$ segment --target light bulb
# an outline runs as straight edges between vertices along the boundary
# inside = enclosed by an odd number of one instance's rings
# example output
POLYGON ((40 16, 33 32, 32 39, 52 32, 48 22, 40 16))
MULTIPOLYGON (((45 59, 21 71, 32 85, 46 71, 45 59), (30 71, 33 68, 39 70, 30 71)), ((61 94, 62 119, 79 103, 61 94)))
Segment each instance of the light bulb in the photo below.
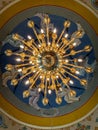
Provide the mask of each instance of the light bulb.
POLYGON ((48 46, 49 45, 52 43, 48 42, 48 46))
POLYGON ((57 76, 56 74, 56 78, 59 78, 58 74, 57 76))
POLYGON ((67 37, 69 36, 67 32, 64 37, 67 38, 69 38, 67 37))
POLYGON ((27 36, 27 37, 30 41, 32 38, 32 36, 28 35, 27 36))
POLYGON ((83 62, 83 59, 78 59, 78 62, 83 62))
POLYGON ((41 88, 39 86, 38 91, 39 92, 41 92, 41 88))
POLYGON ((40 48, 41 46, 39 43, 38 47, 40 48))
POLYGON ((46 79, 49 81, 49 78, 46 79))
POLYGON ((22 71, 21 67, 19 70, 18 68, 18 72, 22 72, 22 71))
POLYGON ((63 90, 60 86, 59 90, 62 92, 63 90))
POLYGON ((52 92, 49 88, 48 93, 49 94, 53 93, 52 92))
POLYGON ((36 71, 37 70, 33 70, 34 74, 36 71))
POLYGON ((42 76, 40 74, 40 79, 42 79, 42 76))
POLYGON ((57 31, 57 29, 55 27, 53 30, 53 33, 56 33, 57 31))
POLYGON ((16 58, 16 61, 19 62, 22 60, 20 58, 16 58))
POLYGON ((67 59, 65 59, 65 62, 68 63, 70 61, 67 59))
POLYGON ((25 85, 28 85, 30 83, 28 79, 26 82, 25 80, 25 85))
POLYGON ((24 49, 24 45, 20 45, 20 48, 23 49, 24 49))
POLYGON ((80 74, 80 72, 78 71, 74 72, 77 74, 80 74))
POLYGON ((30 61, 28 62, 31 64, 34 62, 30 61))
POLYGON ((74 84, 74 83, 71 79, 69 82, 70 84, 74 84))
POLYGON ((42 28, 40 32, 43 33, 44 33, 44 30, 42 28))
POLYGON ((56 44, 57 47, 59 47, 59 44, 56 44))
POLYGON ((73 46, 76 46, 78 44, 75 42, 74 41, 73 46))

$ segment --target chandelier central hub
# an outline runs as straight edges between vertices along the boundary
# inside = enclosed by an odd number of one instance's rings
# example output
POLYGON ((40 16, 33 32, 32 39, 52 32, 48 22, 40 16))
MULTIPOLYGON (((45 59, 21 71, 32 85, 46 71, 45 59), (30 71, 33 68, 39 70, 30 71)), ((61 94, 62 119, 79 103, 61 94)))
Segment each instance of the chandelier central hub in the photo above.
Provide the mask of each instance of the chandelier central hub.
POLYGON ((43 52, 41 56, 41 57, 40 61, 41 59, 41 64, 40 64, 43 68, 44 69, 48 71, 50 71, 56 69, 58 65, 58 57, 56 53, 52 51, 46 52, 48 51, 44 52, 43 52))

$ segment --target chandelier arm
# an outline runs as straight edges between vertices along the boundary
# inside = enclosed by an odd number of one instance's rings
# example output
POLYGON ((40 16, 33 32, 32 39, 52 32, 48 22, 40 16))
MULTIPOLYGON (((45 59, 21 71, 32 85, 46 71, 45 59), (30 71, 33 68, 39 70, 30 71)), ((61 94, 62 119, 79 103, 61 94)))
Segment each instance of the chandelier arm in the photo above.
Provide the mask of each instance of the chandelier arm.
MULTIPOLYGON (((32 54, 33 55, 32 51, 34 50, 31 51, 31 50, 27 48, 23 49, 26 50, 32 54)), ((33 47, 32 49, 34 49, 33 47)))
MULTIPOLYGON (((32 42, 37 49, 39 53, 39 48, 35 42, 34 41, 32 42)), ((41 42, 40 44, 42 44, 41 42)))
POLYGON ((16 65, 15 66, 16 70, 17 69, 21 67, 24 67, 30 65, 27 63, 22 63, 24 64, 16 65))
POLYGON ((73 41, 74 43, 75 38, 73 38, 65 44, 64 42, 62 46, 61 47, 61 48, 58 49, 64 49, 69 46, 73 41))
MULTIPOLYGON (((59 72, 60 75, 59 75, 62 80, 63 83, 64 78, 63 78, 63 76, 65 77, 65 75, 62 73, 62 75, 61 75, 61 73, 59 72), (63 75, 63 76, 62 75, 63 75)), ((66 83, 64 83, 67 86, 68 89, 70 89, 69 85, 67 84, 67 82, 66 83)))
POLYGON ((65 65, 76 67, 74 68, 85 69, 85 67, 81 66, 79 66, 72 64, 65 63, 64 65, 67 66, 65 65))
POLYGON ((68 89, 71 90, 70 86, 67 84, 65 84, 68 89))
POLYGON ((49 27, 48 29, 49 24, 46 24, 46 33, 47 39, 47 43, 49 43, 49 27))
POLYGON ((27 42, 24 40, 20 40, 25 46, 32 50, 34 49, 30 46, 33 44, 27 44, 29 42, 30 43, 30 41, 27 41, 27 42))
POLYGON ((80 78, 79 78, 71 73, 67 71, 66 72, 66 73, 78 80, 80 81, 80 78))
POLYGON ((56 86, 54 76, 52 79, 52 83, 54 87, 54 89, 56 93, 57 96, 58 92, 56 86))
POLYGON ((61 33, 56 43, 57 44, 58 44, 64 33, 66 29, 65 26, 61 33))
POLYGON ((38 40, 39 44, 41 44, 41 42, 36 31, 34 27, 32 27, 33 31, 35 35, 38 40))
MULTIPOLYGON (((22 57, 21 55, 22 53, 17 54, 19 53, 12 53, 16 56, 18 56, 22 57)), ((29 55, 25 53, 24 52, 25 56, 24 57, 30 57, 30 55, 29 55)))
POLYGON ((47 96, 47 80, 45 80, 45 86, 44 90, 45 88, 44 93, 44 98, 48 97, 47 96))
POLYGON ((23 76, 18 79, 21 80, 24 78, 28 75, 32 73, 33 72, 29 72, 23 75, 23 76))
POLYGON ((63 44, 62 40, 59 44, 58 51, 59 49, 63 44))
POLYGON ((39 70, 38 73, 36 73, 32 79, 34 79, 30 87, 29 86, 29 90, 33 88, 34 85, 40 74, 39 70))
POLYGON ((74 55, 85 51, 84 48, 83 50, 75 51, 75 53, 73 54, 71 54, 71 52, 68 54, 64 54, 63 57, 65 58, 69 56, 74 55))
MULTIPOLYGON (((32 71, 28 72, 21 77, 20 78, 19 80, 21 80, 27 76, 28 75, 32 73, 32 71)), ((31 68, 33 67, 31 67, 26 70, 29 70, 31 68)))

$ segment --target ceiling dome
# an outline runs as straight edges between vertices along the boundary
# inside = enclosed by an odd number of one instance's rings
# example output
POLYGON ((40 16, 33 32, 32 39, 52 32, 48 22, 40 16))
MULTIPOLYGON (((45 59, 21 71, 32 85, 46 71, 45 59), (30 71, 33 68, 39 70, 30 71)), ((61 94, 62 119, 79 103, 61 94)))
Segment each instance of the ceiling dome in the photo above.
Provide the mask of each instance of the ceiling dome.
MULTIPOLYGON (((45 26, 41 24, 43 15, 44 14, 48 15, 51 20, 51 30, 52 28, 56 29, 58 37, 60 36, 63 29, 63 22, 69 20, 71 24, 65 31, 64 35, 69 34, 65 36, 69 41, 71 38, 73 33, 81 27, 82 27, 85 33, 80 39, 78 39, 81 43, 76 50, 81 50, 85 46, 90 45, 92 48, 89 53, 84 52, 76 55, 76 57, 72 55, 70 58, 72 60, 78 57, 81 59, 81 56, 85 62, 89 66, 95 67, 96 60, 98 57, 96 44, 97 42, 97 36, 94 30, 91 26, 94 26, 94 21, 91 21, 90 26, 88 23, 89 19, 82 11, 83 8, 89 15, 89 11, 82 6, 74 1, 75 7, 71 6, 69 2, 65 3, 60 2, 56 2, 49 1, 46 6, 46 1, 42 1, 43 5, 39 1, 31 4, 29 0, 27 5, 20 2, 14 5, 9 9, 8 9, 11 15, 4 19, 4 23, 0 22, 1 30, 1 37, 2 45, 1 54, 2 54, 0 58, 2 59, 1 63, 2 65, 1 69, 2 73, 6 73, 5 69, 7 64, 13 64, 13 65, 17 64, 15 60, 15 56, 9 57, 5 55, 6 50, 11 50, 15 52, 20 52, 19 48, 21 44, 21 41, 16 42, 13 38, 13 34, 18 33, 22 39, 30 40, 33 37, 38 45, 35 34, 31 31, 33 30, 27 26, 28 21, 34 21, 37 32, 40 33, 41 27, 45 26), (13 12, 10 11, 15 7, 20 9, 13 12), (76 7, 80 8, 79 13, 76 7), (21 9, 20 7, 21 4, 21 9)), ((13 83, 17 84, 17 81, 14 80, 12 85, 11 80, 7 81, 7 88, 1 88, 1 94, 2 96, 1 101, 8 105, 2 107, 5 111, 8 107, 7 113, 11 115, 20 120, 28 125, 36 126, 44 128, 44 127, 49 128, 50 122, 50 117, 52 117, 54 122, 53 127, 56 128, 57 126, 61 127, 67 124, 68 125, 82 117, 93 108, 97 105, 94 101, 98 91, 95 92, 97 84, 98 83, 96 79, 98 73, 92 73, 87 75, 84 71, 81 71, 81 75, 78 76, 88 80, 88 88, 86 91, 84 88, 76 79, 70 76, 69 77, 73 79, 71 79, 69 85, 71 89, 75 92, 75 96, 81 101, 69 104, 64 96, 62 98, 62 103, 60 104, 55 102, 56 95, 54 89, 51 95, 47 94, 48 99, 49 97, 49 102, 46 106, 42 103, 43 97, 42 91, 40 94, 35 90, 31 92, 27 98, 23 98, 23 91, 27 90, 28 86, 28 76, 23 80, 15 87, 13 87, 13 83), (36 103, 29 105, 31 100, 34 98, 36 98, 36 103), (88 110, 84 111, 90 104, 91 106, 88 110), (76 115, 76 120, 73 116, 71 119, 72 115, 76 115), (40 122, 43 119, 45 123, 40 122), (11 112, 11 109, 13 109, 14 113, 11 112), (63 121, 59 122, 60 119, 63 119, 63 121), (72 82, 72 81, 74 81, 74 86, 72 82), (68 120, 65 121, 66 117, 68 120), (37 119, 39 122, 36 122, 37 119)), ((53 50, 51 51, 43 51, 41 54, 41 58, 37 57, 40 59, 39 67, 40 66, 44 67, 43 71, 54 71, 59 66, 58 57, 58 52, 53 50)), ((64 83, 59 79, 58 80, 63 87, 64 83)), ((40 80, 38 79, 35 85, 39 84, 40 80)), ((10 51, 6 53, 9 55, 12 53, 10 51)), ((89 17, 94 17, 96 19, 91 13, 89 17)), ((98 71, 98 67, 96 67, 95 70, 98 71)), ((14 71, 10 74, 13 75, 14 71)), ((97 33, 98 30, 95 28, 97 33)), ((20 47, 23 49, 23 46, 20 47)), ((69 54, 69 51, 66 53, 69 54)), ((48 35, 51 36, 51 34, 48 35)), ((3 76, 6 77, 6 75, 3 76)))

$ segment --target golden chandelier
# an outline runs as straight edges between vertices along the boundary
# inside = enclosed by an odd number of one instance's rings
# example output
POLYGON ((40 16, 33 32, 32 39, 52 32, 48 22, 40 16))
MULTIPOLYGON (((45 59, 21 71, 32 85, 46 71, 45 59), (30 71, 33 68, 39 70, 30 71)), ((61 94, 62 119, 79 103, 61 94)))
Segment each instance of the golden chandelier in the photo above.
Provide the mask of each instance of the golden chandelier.
POLYGON ((45 28, 41 30, 39 34, 36 30, 34 22, 30 19, 27 24, 29 28, 33 30, 34 34, 36 37, 37 41, 31 37, 30 38, 30 35, 28 40, 26 40, 18 34, 13 34, 13 39, 21 42, 20 48, 24 49, 23 50, 23 51, 19 53, 13 51, 9 49, 6 50, 5 53, 8 57, 9 56, 15 55, 17 64, 13 65, 11 64, 7 64, 5 68, 6 68, 7 71, 11 71, 14 67, 18 72, 18 73, 14 75, 12 80, 11 81, 11 85, 16 86, 19 82, 20 81, 24 79, 25 77, 28 78, 25 83, 25 85, 29 85, 28 89, 23 92, 23 97, 29 97, 30 95, 30 90, 34 89, 36 86, 38 90, 38 92, 43 92, 44 94, 42 101, 43 104, 46 105, 50 102, 47 95, 50 94, 51 96, 52 91, 55 91, 56 96, 55 100, 57 104, 61 104, 62 100, 62 96, 61 98, 58 93, 63 90, 62 89, 62 83, 64 84, 69 91, 70 98, 71 97, 76 96, 76 91, 70 88, 69 82, 70 83, 74 83, 72 79, 70 78, 72 77, 76 79, 80 82, 81 85, 85 86, 87 85, 87 81, 84 77, 83 79, 79 78, 79 69, 83 69, 84 71, 88 73, 92 72, 92 68, 80 66, 78 63, 83 61, 83 59, 79 58, 71 58, 78 54, 84 52, 90 52, 92 48, 90 45, 86 45, 83 49, 79 50, 75 50, 75 49, 79 44, 79 39, 83 37, 84 33, 82 29, 76 31, 72 34, 70 39, 67 38, 68 34, 66 33, 66 29, 70 27, 71 22, 67 19, 64 23, 64 27, 62 31, 58 37, 56 27, 52 30, 49 29, 50 19, 49 17, 45 17, 44 20, 45 28), (16 76, 20 73, 21 73, 21 77, 16 76), (61 82, 58 81, 61 80, 61 82))

